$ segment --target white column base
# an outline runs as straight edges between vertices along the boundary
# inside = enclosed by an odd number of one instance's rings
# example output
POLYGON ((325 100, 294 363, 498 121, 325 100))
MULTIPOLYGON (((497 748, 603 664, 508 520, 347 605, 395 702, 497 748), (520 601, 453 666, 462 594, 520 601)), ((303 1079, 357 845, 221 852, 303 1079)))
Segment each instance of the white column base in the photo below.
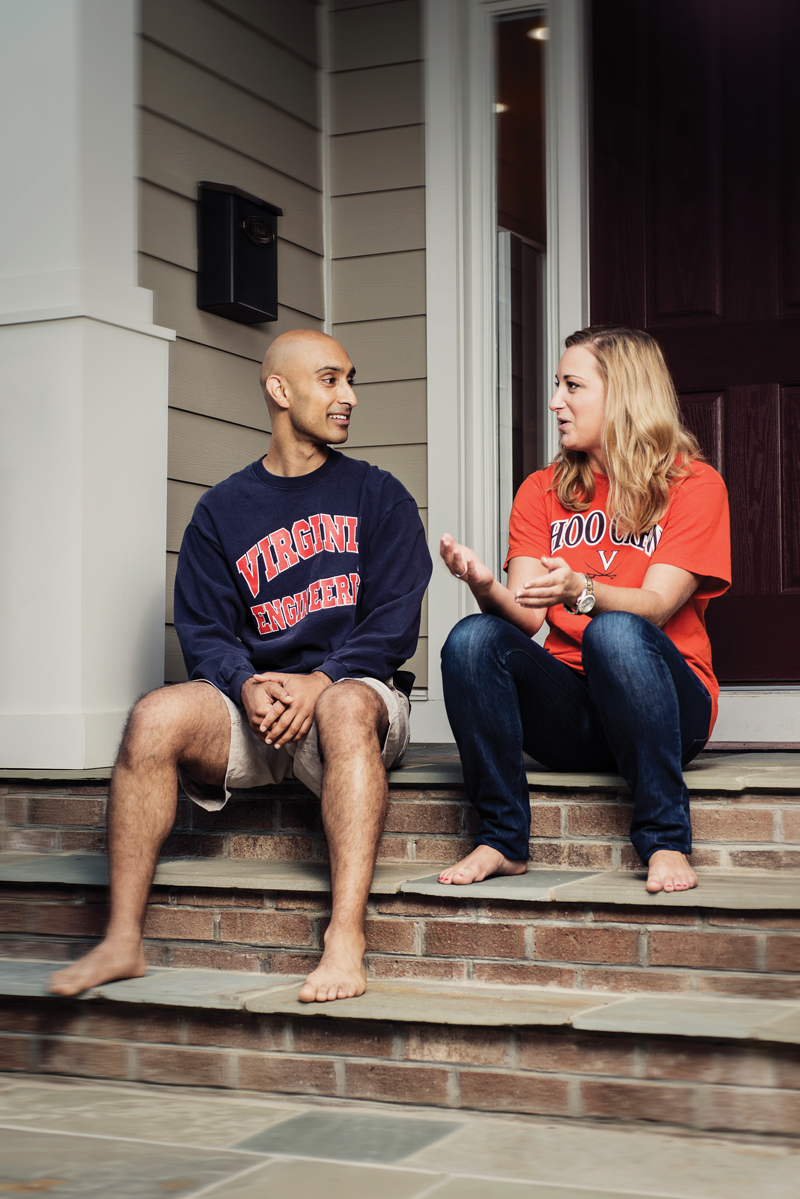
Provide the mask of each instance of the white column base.
POLYGON ((113 765, 127 714, 126 710, 92 713, 56 713, 16 714, 0 716, 0 768, 7 770, 75 770, 106 769, 113 765))

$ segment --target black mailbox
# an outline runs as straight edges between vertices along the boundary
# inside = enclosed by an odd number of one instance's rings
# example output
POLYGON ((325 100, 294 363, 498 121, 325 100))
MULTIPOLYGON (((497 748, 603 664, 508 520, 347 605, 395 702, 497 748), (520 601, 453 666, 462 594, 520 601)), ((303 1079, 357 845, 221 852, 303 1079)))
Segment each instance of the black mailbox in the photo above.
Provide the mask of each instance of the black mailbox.
POLYGON ((277 217, 282 215, 282 210, 233 186, 201 181, 198 186, 198 259, 197 304, 198 308, 243 324, 253 324, 276 320, 278 316, 277 283, 277 217))

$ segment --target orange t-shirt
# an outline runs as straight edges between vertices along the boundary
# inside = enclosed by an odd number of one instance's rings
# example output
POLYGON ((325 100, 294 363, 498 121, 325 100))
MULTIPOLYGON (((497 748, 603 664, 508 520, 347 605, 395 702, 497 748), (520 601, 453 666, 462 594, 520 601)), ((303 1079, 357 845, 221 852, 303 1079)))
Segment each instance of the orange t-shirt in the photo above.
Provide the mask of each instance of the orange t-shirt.
MULTIPOLYGON (((620 537, 612 531, 607 509, 609 483, 606 475, 595 473, 595 494, 587 512, 576 513, 563 509, 551 487, 554 471, 552 466, 527 477, 517 493, 510 520, 509 550, 505 570, 513 557, 561 557, 574 570, 611 586, 640 588, 650 564, 667 563, 703 577, 697 590, 662 628, 710 692, 712 700, 711 729, 716 721, 719 687, 712 670, 711 649, 703 618, 709 599, 725 592, 731 581, 730 535, 727 490, 721 476, 708 464, 696 462, 672 486, 669 508, 658 524, 646 534, 620 537)), ((550 629, 544 648, 568 665, 581 671, 581 637, 590 617, 569 614, 561 603, 547 610, 546 619, 550 629)))

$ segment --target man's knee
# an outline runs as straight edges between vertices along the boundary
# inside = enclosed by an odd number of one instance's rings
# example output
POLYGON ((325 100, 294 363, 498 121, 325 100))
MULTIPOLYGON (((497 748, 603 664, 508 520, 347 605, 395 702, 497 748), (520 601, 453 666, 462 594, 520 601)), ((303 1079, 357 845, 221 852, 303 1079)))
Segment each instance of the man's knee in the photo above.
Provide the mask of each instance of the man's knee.
POLYGON ((163 687, 146 694, 135 704, 128 717, 120 748, 119 759, 124 762, 129 762, 143 754, 149 757, 164 755, 171 756, 178 751, 188 727, 196 724, 206 696, 201 692, 211 690, 203 684, 187 683, 163 687))
POLYGON ((345 732, 351 740, 358 736, 384 735, 388 724, 388 715, 386 703, 374 688, 358 680, 343 680, 324 691, 317 701, 315 708, 315 719, 320 736, 324 739, 330 731, 345 732))

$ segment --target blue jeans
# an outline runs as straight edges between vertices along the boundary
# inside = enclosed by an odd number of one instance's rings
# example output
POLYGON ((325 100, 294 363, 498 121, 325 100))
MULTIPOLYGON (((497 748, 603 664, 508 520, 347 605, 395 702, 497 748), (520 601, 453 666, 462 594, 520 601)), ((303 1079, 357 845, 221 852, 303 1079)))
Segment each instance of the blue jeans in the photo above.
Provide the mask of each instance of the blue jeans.
POLYGON ((584 674, 562 663, 509 622, 492 615, 473 615, 461 621, 451 632, 442 651, 444 694, 448 716, 459 748, 469 798, 479 813, 477 844, 487 844, 515 861, 529 857, 530 803, 522 750, 550 769, 567 771, 620 770, 634 795, 630 839, 644 862, 659 848, 691 853, 689 797, 681 769, 703 749, 709 734, 712 701, 708 691, 664 632, 644 618, 625 612, 607 612, 592 618, 585 629, 582 645, 584 674))

